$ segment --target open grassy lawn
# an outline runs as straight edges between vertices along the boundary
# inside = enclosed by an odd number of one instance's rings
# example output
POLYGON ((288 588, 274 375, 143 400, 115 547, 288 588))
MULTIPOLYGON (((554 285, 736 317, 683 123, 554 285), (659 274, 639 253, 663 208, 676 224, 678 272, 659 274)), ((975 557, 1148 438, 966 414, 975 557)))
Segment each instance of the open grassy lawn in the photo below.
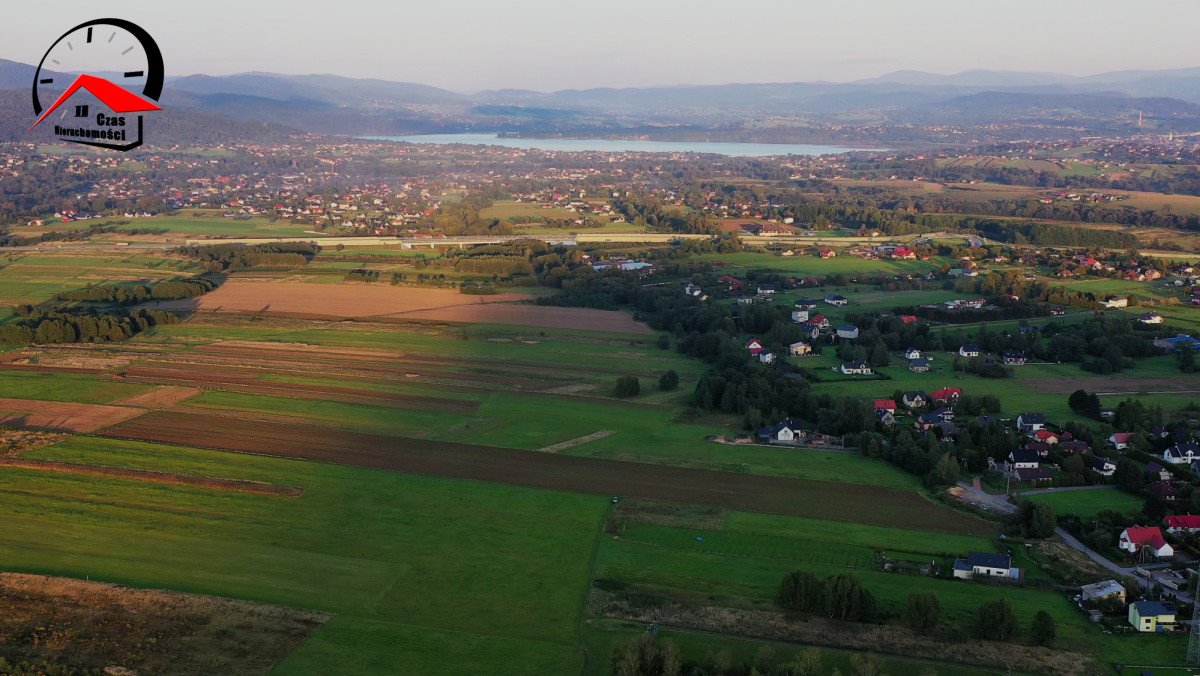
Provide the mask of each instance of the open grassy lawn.
POLYGON ((903 273, 925 273, 940 266, 940 261, 900 260, 870 260, 848 255, 841 255, 824 260, 805 251, 790 257, 748 252, 724 254, 706 254, 694 258, 716 262, 723 273, 736 274, 741 271, 754 268, 770 269, 800 275, 824 276, 833 274, 876 273, 894 274, 903 273))
POLYGON ((1122 513, 1136 512, 1143 506, 1144 500, 1114 487, 1105 487, 1096 489, 1067 491, 1027 496, 1030 501, 1050 505, 1058 515, 1073 514, 1083 519, 1091 519, 1102 510, 1112 510, 1122 513))
POLYGON ((241 237, 289 237, 314 236, 307 231, 316 230, 315 226, 298 224, 285 219, 280 219, 273 222, 269 218, 258 216, 247 218, 227 218, 218 210, 192 210, 188 209, 173 215, 139 219, 121 227, 126 228, 148 228, 164 230, 169 234, 208 236, 241 237))
POLYGON ((341 673, 577 673, 582 666, 578 625, 594 539, 608 501, 601 498, 151 444, 83 438, 38 450, 35 457, 259 480, 305 488, 301 497, 289 498, 19 470, 0 473, 0 569, 105 580, 144 587, 159 587, 329 611, 337 616, 278 668, 281 673, 316 673, 335 665, 341 673))

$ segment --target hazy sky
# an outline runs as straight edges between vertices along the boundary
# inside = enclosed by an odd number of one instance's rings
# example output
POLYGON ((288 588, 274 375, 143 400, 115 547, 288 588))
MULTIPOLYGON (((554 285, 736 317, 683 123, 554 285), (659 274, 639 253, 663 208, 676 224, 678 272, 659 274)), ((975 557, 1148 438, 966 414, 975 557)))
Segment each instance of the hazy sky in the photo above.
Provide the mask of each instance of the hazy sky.
POLYGON ((1035 70, 1084 75, 1112 70, 1200 66, 1200 49, 1195 36, 1200 23, 1200 2, 1189 0, 754 0, 723 2, 700 0, 511 0, 497 3, 472 0, 375 1, 147 0, 59 0, 51 2, 18 1, 0 7, 0 57, 35 64, 50 43, 71 26, 106 15, 133 20, 154 35, 163 52, 168 76, 197 73, 224 74, 256 70, 289 73, 325 73, 425 83, 464 92, 505 87, 545 90, 588 87, 860 79, 904 68, 949 73, 972 69, 1035 70))

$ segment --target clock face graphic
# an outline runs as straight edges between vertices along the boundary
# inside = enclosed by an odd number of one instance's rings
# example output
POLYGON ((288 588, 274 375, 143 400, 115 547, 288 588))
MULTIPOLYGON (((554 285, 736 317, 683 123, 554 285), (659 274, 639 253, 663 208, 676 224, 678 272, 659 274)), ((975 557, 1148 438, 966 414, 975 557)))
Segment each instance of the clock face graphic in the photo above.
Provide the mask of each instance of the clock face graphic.
POLYGON ((55 119, 55 135, 62 140, 120 150, 128 150, 141 144, 142 113, 160 108, 154 103, 161 95, 164 77, 162 56, 157 44, 146 31, 134 23, 122 19, 106 18, 85 22, 67 31, 49 47, 38 65, 32 86, 32 108, 37 118, 34 128, 49 119, 55 119))

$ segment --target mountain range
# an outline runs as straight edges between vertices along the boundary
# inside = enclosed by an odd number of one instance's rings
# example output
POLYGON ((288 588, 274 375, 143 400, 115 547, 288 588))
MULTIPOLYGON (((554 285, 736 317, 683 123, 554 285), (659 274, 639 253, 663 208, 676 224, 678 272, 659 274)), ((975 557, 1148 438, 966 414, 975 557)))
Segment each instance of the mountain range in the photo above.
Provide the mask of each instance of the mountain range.
MULTIPOLYGON (((1114 72, 1082 77, 1051 73, 977 70, 945 75, 914 71, 898 71, 874 78, 845 83, 811 82, 577 89, 546 92, 502 88, 467 95, 428 85, 327 75, 288 75, 254 72, 223 76, 193 75, 169 78, 160 101, 166 106, 310 132, 359 135, 498 130, 535 134, 651 134, 690 133, 763 134, 763 127, 800 129, 820 125, 1008 125, 1035 128, 1059 126, 1102 133, 1134 130, 1141 115, 1157 130, 1200 131, 1200 67, 1170 70, 1114 72)), ((0 89, 28 90, 35 70, 30 65, 0 59, 0 89)))

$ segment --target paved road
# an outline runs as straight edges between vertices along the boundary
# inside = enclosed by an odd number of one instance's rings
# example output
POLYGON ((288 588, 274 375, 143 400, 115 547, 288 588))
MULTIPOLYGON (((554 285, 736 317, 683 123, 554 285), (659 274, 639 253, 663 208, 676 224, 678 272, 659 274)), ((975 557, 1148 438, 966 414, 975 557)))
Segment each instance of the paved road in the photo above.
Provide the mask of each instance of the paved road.
POLYGON ((971 484, 959 481, 958 485, 965 493, 968 499, 972 502, 986 505, 989 509, 1002 514, 1011 514, 1016 511, 1016 507, 1007 501, 1007 496, 1001 495, 992 495, 982 490, 976 490, 971 484))
MULTIPOLYGON (((1086 555, 1092 560, 1099 565, 1118 575, 1125 576, 1135 576, 1134 571, 1134 567, 1122 567, 1110 561, 1085 545, 1059 526, 1056 530, 1056 534, 1068 545, 1078 550, 1086 555)), ((1139 584, 1145 586, 1145 581, 1138 577, 1139 584)))

